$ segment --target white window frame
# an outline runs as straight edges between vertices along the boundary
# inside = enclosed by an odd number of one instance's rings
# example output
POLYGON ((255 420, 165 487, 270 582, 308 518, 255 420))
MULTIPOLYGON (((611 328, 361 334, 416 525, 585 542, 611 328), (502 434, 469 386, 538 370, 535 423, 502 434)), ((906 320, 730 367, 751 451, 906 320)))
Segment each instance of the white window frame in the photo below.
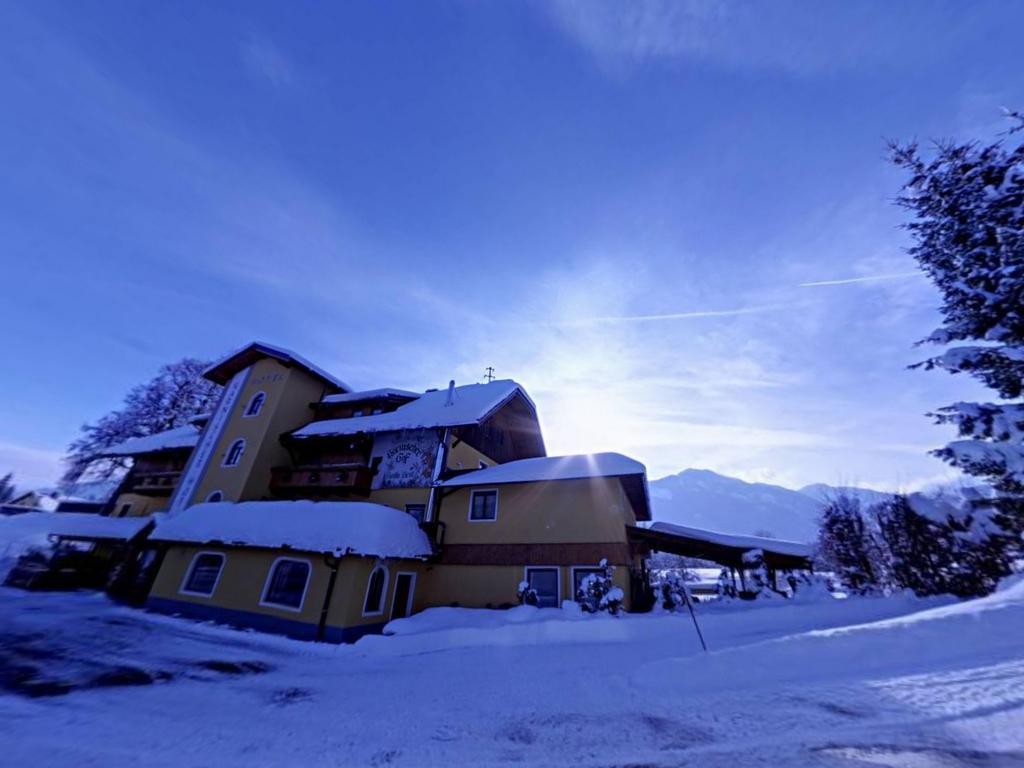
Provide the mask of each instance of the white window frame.
POLYGON ((227 556, 225 553, 211 550, 201 550, 194 555, 187 569, 178 591, 181 594, 208 599, 212 599, 213 595, 215 594, 226 565, 227 556), (221 564, 210 593, 204 593, 192 590, 188 590, 186 587, 192 576, 198 560, 202 555, 212 555, 220 557, 221 564))
POLYGON ((246 440, 243 438, 237 438, 231 441, 225 454, 221 466, 224 468, 233 468, 239 466, 240 463, 245 454, 247 446, 246 440), (234 447, 240 441, 242 445, 237 462, 232 464, 227 463, 234 447))
POLYGON ((280 556, 275 559, 271 565, 261 591, 260 606, 296 613, 300 613, 303 609, 309 586, 313 576, 313 569, 312 560, 288 556, 280 556), (266 595, 277 566, 281 561, 288 561, 308 564, 307 576, 299 606, 295 607, 273 602, 266 601, 266 595))
POLYGON ((254 418, 260 415, 263 408, 266 404, 268 397, 265 391, 261 390, 253 394, 253 395, 247 402, 242 414, 242 418, 254 418), (250 412, 253 403, 261 394, 264 398, 255 412, 251 413, 250 412))
POLYGON ((397 585, 399 577, 406 575, 411 576, 410 590, 407 598, 406 611, 406 618, 412 615, 412 608, 417 578, 417 573, 408 571, 397 571, 395 575, 396 579, 395 583, 396 589, 395 594, 392 595, 391 608, 388 619, 392 619, 394 614, 394 601, 397 594, 397 585))
POLYGON ((577 602, 576 593, 576 585, 575 574, 577 570, 597 571, 601 571, 605 570, 598 564, 596 565, 588 565, 570 566, 570 581, 573 593, 570 599, 574 602, 577 602))
POLYGON ((367 617, 384 615, 388 603, 387 599, 390 580, 390 572, 387 566, 383 563, 379 563, 375 564, 368 578, 362 608, 362 616, 367 617), (368 612, 366 610, 366 605, 374 573, 381 568, 384 572, 384 580, 380 603, 380 610, 368 612))
POLYGON ((556 607, 560 608, 563 600, 562 595, 562 578, 561 567, 556 565, 530 565, 524 567, 523 576, 523 580, 529 584, 529 571, 534 570, 555 570, 557 575, 556 583, 558 592, 557 597, 556 607))
POLYGON ((133 504, 129 502, 121 505, 118 513, 116 517, 127 517, 132 509, 133 504))
POLYGON ((220 503, 224 501, 223 492, 217 489, 210 492, 205 499, 205 503, 220 503), (219 498, 215 500, 211 497, 218 494, 219 498))
POLYGON ((467 520, 472 523, 493 523, 497 521, 498 517, 500 496, 498 488, 482 488, 472 490, 470 493, 469 505, 467 515, 467 520), (490 493, 494 493, 494 518, 473 518, 474 497, 479 493, 490 493))

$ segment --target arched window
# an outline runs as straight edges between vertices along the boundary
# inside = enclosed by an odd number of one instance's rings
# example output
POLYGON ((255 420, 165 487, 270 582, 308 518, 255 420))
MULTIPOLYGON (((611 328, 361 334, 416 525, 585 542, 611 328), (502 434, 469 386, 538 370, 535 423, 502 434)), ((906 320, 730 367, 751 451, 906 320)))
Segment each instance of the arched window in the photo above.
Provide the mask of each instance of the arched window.
POLYGON ((366 616, 382 614, 384 609, 384 600, 386 592, 388 577, 388 569, 382 565, 377 565, 371 573, 369 580, 364 604, 363 615, 366 616))
POLYGON ((266 400, 266 396, 265 392, 261 391, 253 395, 248 404, 243 414, 244 417, 254 417, 259 414, 266 400))
POLYGON ((289 558, 278 558, 272 565, 263 593, 261 605, 265 605, 297 611, 301 610, 308 585, 311 568, 309 561, 289 558))
POLYGON ((206 499, 206 502, 213 503, 219 502, 223 501, 223 495, 221 491, 217 490, 211 492, 206 499))
POLYGON ((222 553, 210 552, 200 552, 195 555, 185 579, 179 591, 186 594, 207 597, 211 596, 215 590, 226 559, 222 553))
POLYGON ((245 447, 245 440, 240 438, 233 442, 226 454, 222 466, 229 467, 237 466, 244 453, 245 447))

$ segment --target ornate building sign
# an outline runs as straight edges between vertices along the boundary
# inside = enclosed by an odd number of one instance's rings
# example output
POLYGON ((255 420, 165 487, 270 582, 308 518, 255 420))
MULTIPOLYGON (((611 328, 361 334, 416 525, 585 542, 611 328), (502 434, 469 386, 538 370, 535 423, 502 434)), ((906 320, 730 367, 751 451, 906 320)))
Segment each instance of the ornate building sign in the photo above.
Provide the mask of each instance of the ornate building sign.
POLYGON ((430 486, 434 460, 439 444, 438 436, 431 430, 413 430, 404 432, 381 433, 376 436, 372 456, 381 460, 378 472, 374 479, 373 488, 422 487, 430 486))

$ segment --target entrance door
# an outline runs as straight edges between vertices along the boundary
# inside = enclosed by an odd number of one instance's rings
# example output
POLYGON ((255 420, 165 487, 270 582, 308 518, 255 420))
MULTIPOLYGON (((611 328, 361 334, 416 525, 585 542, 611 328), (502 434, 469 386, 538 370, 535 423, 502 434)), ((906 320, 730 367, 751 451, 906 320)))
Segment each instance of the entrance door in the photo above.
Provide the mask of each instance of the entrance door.
POLYGON ((391 619, 403 618, 409 615, 411 611, 414 590, 415 578, 415 573, 405 572, 396 573, 396 580, 391 613, 391 619))

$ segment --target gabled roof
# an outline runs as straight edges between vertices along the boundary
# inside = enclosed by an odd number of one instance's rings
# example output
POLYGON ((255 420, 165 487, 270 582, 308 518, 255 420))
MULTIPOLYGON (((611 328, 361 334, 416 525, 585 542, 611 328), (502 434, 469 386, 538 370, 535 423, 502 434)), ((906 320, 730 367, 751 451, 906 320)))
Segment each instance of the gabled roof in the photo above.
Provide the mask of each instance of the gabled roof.
POLYGON ((263 342, 252 342, 228 355, 210 366, 203 373, 204 377, 219 384, 225 384, 237 373, 253 364, 260 359, 267 357, 275 359, 287 365, 294 365, 319 378, 331 386, 344 392, 352 390, 347 384, 290 350, 263 342))
POLYGON ((205 503, 197 504, 159 522, 156 531, 149 537, 154 540, 278 549, 285 547, 301 551, 388 557, 420 558, 429 556, 432 551, 428 538, 411 515, 388 506, 365 502, 319 502, 301 500, 297 501, 261 501, 205 503))
POLYGON ((378 399, 389 397, 415 399, 420 397, 421 393, 398 389, 390 388, 381 388, 370 390, 326 395, 321 400, 322 403, 335 403, 356 402, 365 400, 378 399))
POLYGON ((458 475, 441 483, 445 487, 458 487, 605 477, 618 478, 638 520, 651 520, 649 495, 645 465, 618 453, 598 453, 564 456, 531 458, 512 461, 458 475))
POLYGON ((646 470, 643 464, 618 453, 598 453, 575 455, 531 458, 513 461, 461 474, 440 484, 446 486, 486 485, 553 480, 561 480, 611 476, 644 475, 646 470))
POLYGON ((200 429, 191 423, 186 425, 143 437, 130 438, 103 451, 102 456, 130 456, 157 452, 161 451, 196 447, 200 433, 200 429))
POLYGON ((497 380, 489 383, 455 387, 449 404, 449 389, 429 391, 392 412, 368 416, 318 421, 309 424, 292 433, 293 438, 302 438, 357 434, 361 432, 377 432, 439 427, 461 426, 481 423, 497 410, 517 396, 521 396, 533 411, 535 406, 521 386, 513 380, 497 380))

